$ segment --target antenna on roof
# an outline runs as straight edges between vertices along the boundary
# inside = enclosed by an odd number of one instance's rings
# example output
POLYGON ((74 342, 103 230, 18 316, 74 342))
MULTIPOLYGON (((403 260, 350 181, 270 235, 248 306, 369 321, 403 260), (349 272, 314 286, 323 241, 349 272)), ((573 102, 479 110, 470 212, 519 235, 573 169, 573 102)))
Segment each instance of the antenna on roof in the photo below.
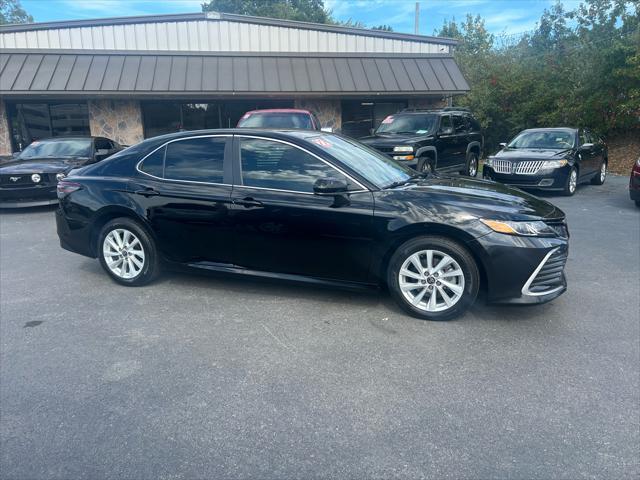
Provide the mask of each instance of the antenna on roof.
POLYGON ((417 36, 419 33, 419 22, 420 6, 419 2, 416 2, 415 7, 415 21, 414 32, 417 36))

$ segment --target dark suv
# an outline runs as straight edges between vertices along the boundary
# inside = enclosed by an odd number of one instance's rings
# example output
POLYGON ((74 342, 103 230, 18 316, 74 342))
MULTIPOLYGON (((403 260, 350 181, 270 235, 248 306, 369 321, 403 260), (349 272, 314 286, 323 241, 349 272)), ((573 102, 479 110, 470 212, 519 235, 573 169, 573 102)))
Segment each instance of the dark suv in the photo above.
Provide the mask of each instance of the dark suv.
POLYGON ((419 171, 459 172, 472 177, 477 175, 478 163, 483 147, 483 138, 479 124, 467 110, 454 108, 446 108, 439 110, 408 110, 386 117, 372 136, 361 138, 359 141, 390 156, 394 159, 419 171))

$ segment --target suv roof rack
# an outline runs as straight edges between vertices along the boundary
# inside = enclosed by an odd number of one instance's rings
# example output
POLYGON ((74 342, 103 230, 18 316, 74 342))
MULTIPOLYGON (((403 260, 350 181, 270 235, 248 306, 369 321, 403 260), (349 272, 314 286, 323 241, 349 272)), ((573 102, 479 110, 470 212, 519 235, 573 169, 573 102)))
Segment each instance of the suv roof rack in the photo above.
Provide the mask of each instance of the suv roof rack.
POLYGON ((450 112, 460 112, 471 113, 470 109, 462 107, 445 107, 441 108, 434 109, 412 108, 405 108, 400 111, 400 113, 418 113, 422 112, 427 113, 450 112))

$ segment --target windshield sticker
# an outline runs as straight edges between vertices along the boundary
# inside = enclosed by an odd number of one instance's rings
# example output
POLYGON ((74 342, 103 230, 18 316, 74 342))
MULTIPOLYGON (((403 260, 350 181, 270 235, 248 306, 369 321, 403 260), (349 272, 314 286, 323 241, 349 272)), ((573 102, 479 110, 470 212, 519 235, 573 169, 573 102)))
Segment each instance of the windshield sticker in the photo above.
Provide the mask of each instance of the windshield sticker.
POLYGON ((333 146, 331 142, 325 139, 321 138, 316 138, 312 140, 312 142, 324 148, 330 148, 333 146))
POLYGON ((382 122, 382 124, 390 124, 392 123, 394 119, 393 116, 387 116, 382 122))
POLYGON ((423 134, 427 133, 428 130, 418 130, 417 129, 416 134, 423 134))

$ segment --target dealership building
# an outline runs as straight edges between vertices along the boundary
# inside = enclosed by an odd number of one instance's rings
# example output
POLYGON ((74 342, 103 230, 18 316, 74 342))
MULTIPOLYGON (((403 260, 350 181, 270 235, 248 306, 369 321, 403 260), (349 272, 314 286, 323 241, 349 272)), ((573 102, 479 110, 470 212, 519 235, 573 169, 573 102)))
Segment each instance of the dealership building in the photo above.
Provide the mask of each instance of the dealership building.
POLYGON ((174 131, 234 126, 245 111, 262 108, 303 108, 315 112, 324 126, 357 138, 368 134, 387 115, 406 108, 432 108, 445 105, 452 96, 464 93, 470 89, 452 56, 456 43, 453 39, 211 12, 188 14, 118 18, 0 26, 0 156, 22 148, 35 139, 65 135, 106 136, 128 146, 145 138, 174 131))

